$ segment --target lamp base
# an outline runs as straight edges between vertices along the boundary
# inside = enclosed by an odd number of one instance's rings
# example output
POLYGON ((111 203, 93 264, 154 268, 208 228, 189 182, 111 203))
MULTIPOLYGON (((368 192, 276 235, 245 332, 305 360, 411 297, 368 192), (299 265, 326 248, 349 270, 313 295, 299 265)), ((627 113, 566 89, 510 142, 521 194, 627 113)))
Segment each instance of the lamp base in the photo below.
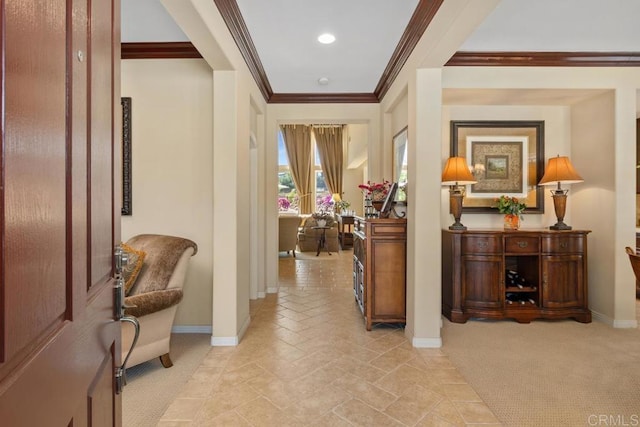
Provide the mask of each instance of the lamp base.
POLYGON ((458 222, 455 223, 448 227, 451 230, 467 230, 467 227, 462 224, 458 222))
POLYGON ((561 221, 549 227, 549 229, 554 230, 570 230, 573 228, 570 226, 561 221))

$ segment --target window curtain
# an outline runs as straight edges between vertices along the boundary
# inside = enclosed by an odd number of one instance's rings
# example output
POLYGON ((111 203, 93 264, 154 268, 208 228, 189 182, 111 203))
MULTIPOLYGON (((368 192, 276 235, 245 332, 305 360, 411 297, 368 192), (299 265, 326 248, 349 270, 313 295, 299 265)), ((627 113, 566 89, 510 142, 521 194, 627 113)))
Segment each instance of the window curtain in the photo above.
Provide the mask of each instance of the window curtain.
POLYGON ((303 125, 280 125, 282 132, 292 177, 299 199, 300 214, 308 214, 313 212, 314 206, 312 198, 312 185, 313 181, 312 166, 311 133, 311 127, 303 125))
POLYGON ((343 138, 342 126, 338 127, 313 127, 314 134, 326 185, 332 194, 337 194, 342 195, 343 175, 343 146, 342 142, 343 138))

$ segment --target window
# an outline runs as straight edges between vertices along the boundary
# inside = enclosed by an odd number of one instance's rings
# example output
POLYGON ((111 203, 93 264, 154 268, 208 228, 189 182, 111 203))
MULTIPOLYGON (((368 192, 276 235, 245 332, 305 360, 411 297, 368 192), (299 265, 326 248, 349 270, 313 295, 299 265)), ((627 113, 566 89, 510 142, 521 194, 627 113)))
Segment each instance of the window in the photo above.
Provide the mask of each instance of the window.
MULTIPOLYGON (((279 165, 278 176, 278 205, 280 211, 299 211, 298 196, 291 174, 283 136, 281 131, 278 131, 278 161, 279 165)), ((312 189, 315 202, 315 210, 318 211, 321 204, 331 198, 331 194, 326 184, 320 162, 319 154, 312 134, 313 159, 315 183, 312 189)))
POLYGON ((298 212, 298 197, 289 167, 288 159, 282 134, 279 130, 278 135, 278 163, 279 167, 278 174, 278 203, 279 211, 284 212, 291 211, 298 212))

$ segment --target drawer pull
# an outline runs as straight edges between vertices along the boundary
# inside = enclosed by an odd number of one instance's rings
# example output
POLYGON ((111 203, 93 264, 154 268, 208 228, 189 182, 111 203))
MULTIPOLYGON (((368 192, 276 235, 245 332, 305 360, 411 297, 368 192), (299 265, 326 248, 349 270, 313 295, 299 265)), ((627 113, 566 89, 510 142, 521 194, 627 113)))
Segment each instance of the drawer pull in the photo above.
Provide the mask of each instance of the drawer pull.
POLYGON ((526 248, 528 246, 528 242, 526 241, 520 241, 517 243, 518 247, 522 248, 526 248))
POLYGON ((566 249, 568 247, 568 243, 566 242, 561 242, 560 245, 561 248, 566 249))
POLYGON ((477 244, 478 248, 482 248, 483 249, 488 248, 489 245, 487 241, 480 241, 482 242, 477 242, 477 244))

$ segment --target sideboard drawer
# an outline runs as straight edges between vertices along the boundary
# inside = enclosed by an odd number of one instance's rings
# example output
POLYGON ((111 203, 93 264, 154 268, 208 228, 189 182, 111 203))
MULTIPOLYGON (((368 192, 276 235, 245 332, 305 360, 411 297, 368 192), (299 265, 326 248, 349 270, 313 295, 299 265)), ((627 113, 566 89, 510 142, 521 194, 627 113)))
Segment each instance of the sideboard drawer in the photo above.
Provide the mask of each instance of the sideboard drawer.
POLYGON ((482 235, 466 235, 462 237, 462 254, 490 254, 502 252, 502 239, 500 236, 482 235))
POLYGON ((539 250, 539 238, 536 236, 509 236, 505 238, 505 253, 537 253, 539 250))
POLYGON ((547 253, 584 253, 584 238, 580 236, 562 236, 554 237, 544 236, 542 239, 542 252, 547 253))

